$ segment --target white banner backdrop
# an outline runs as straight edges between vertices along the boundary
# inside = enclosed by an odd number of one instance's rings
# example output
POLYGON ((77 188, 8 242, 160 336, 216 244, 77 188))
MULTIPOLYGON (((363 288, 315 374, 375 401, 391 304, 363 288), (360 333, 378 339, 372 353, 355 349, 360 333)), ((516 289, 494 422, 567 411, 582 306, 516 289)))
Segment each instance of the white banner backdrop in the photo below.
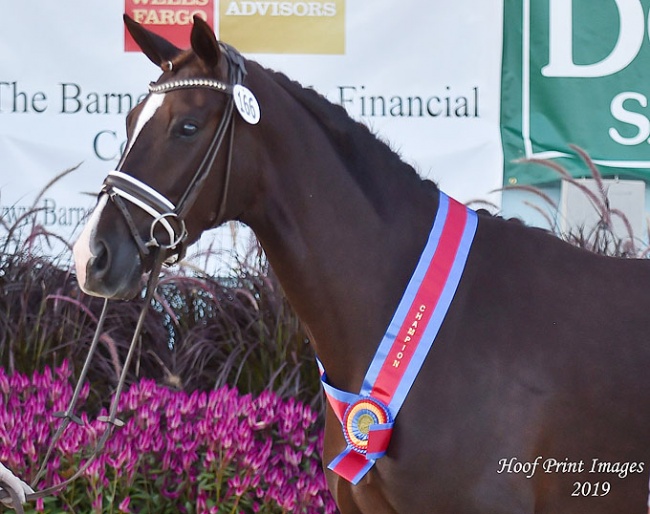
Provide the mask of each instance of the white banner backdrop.
MULTIPOLYGON (((462 202, 481 198, 499 204, 500 196, 492 191, 502 186, 503 162, 499 128, 503 0, 441 2, 417 0, 389 1, 337 0, 345 13, 344 54, 248 53, 244 55, 322 92, 333 102, 343 104, 353 117, 365 123, 423 175, 438 182, 442 189, 462 202)), ((86 0, 27 0, 3 4, 0 20, 0 215, 8 224, 31 205, 37 192, 61 171, 80 164, 79 168, 55 185, 39 202, 38 223, 70 240, 83 215, 94 205, 94 198, 82 193, 97 192, 106 172, 114 168, 125 140, 125 114, 144 95, 148 83, 159 75, 159 70, 140 53, 125 52, 122 17, 126 1, 86 0)), ((125 0, 138 6, 202 5, 214 10, 215 30, 219 32, 220 12, 243 10, 256 4, 282 3, 220 0, 125 0)), ((188 39, 190 26, 183 27, 188 39)))

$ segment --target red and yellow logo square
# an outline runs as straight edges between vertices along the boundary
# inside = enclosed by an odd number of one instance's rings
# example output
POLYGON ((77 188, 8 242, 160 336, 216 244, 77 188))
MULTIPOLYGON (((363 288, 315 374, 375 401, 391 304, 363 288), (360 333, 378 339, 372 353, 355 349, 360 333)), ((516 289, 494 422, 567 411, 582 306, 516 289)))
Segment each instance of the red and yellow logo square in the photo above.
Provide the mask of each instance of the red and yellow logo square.
MULTIPOLYGON (((137 22, 161 36, 180 48, 189 48, 189 38, 193 17, 197 15, 203 18, 210 26, 214 27, 215 0, 125 0, 125 13, 130 16, 137 22)), ((125 51, 139 51, 139 48, 125 29, 125 51)))

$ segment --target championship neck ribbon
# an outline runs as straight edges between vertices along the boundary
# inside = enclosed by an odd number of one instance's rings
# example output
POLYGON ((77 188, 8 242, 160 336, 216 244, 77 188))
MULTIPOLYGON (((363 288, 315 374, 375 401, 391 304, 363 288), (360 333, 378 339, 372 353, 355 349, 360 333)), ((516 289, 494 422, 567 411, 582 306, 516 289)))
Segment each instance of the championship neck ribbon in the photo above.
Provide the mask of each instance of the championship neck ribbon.
POLYGON ((427 243, 395 313, 368 369, 359 395, 339 390, 330 385, 322 364, 318 361, 324 391, 332 408, 341 423, 347 446, 327 467, 353 484, 357 484, 387 451, 396 417, 437 335, 452 301, 463 273, 478 222, 476 213, 440 192, 439 207, 427 243))

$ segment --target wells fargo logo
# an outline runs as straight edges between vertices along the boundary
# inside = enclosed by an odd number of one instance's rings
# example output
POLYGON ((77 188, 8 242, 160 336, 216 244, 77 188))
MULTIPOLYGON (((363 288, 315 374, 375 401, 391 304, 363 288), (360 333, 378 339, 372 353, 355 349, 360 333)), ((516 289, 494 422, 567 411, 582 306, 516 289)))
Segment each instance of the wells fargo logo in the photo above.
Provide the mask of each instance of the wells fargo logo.
POLYGON ((324 54, 343 54, 345 50, 345 0, 272 1, 221 0, 219 6, 219 37, 244 52, 259 53, 324 54))
MULTIPOLYGON (((137 21, 167 39, 180 48, 186 48, 188 44, 189 31, 188 26, 192 24, 193 16, 198 15, 207 21, 210 25, 214 27, 214 0, 125 0, 125 12, 137 21)), ((125 51, 141 51, 125 29, 125 51)))

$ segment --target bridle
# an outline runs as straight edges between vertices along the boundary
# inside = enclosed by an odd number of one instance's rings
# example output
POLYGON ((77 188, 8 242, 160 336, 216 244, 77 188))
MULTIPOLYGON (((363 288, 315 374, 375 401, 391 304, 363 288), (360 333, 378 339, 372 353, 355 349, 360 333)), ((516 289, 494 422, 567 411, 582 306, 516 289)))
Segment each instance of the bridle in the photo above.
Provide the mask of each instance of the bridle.
POLYGON ((183 257, 187 235, 185 219, 200 192, 205 181, 228 134, 229 146, 219 208, 211 226, 215 226, 223 221, 230 179, 234 133, 234 113, 233 86, 242 82, 246 74, 244 59, 235 49, 223 43, 219 43, 222 51, 228 62, 230 84, 211 78, 195 78, 174 80, 158 84, 149 84, 149 93, 153 95, 188 89, 207 89, 230 95, 225 111, 214 133, 203 158, 193 175, 179 201, 175 204, 148 184, 122 171, 127 152, 123 156, 115 171, 109 172, 104 182, 100 195, 106 194, 122 215, 142 258, 150 256, 150 248, 161 248, 167 255, 167 262, 175 262, 183 257), (152 217, 149 233, 149 239, 145 240, 138 230, 130 212, 127 203, 138 207, 152 217), (168 237, 168 241, 163 243, 157 239, 155 233, 158 225, 162 226, 168 237))
MULTIPOLYGON (((121 213, 137 246, 142 258, 153 257, 153 264, 149 277, 143 305, 111 404, 108 416, 102 416, 97 420, 107 423, 107 428, 99 439, 92 453, 75 474, 57 485, 26 495, 26 500, 30 501, 47 496, 65 487, 82 475, 102 451, 112 432, 113 427, 125 424, 116 416, 120 396, 125 385, 128 370, 143 327, 147 309, 153 298, 163 263, 173 263, 182 258, 188 233, 185 226, 185 219, 196 199, 216 159, 227 134, 229 138, 226 166, 218 212, 213 222, 214 227, 223 221, 231 172, 234 132, 234 111, 233 86, 242 82, 246 74, 244 58, 234 48, 220 42, 220 48, 228 63, 230 84, 211 78, 184 79, 149 85, 149 94, 163 94, 176 90, 201 88, 213 90, 230 96, 223 116, 219 123, 203 158, 178 202, 174 203, 150 186, 121 170, 126 156, 126 151, 115 171, 109 172, 103 184, 100 195, 107 195, 121 213), (126 203, 137 206, 152 217, 148 241, 142 238, 126 203), (158 224, 162 227, 169 238, 168 242, 160 242, 155 235, 158 224)), ((108 302, 106 298, 89 351, 67 410, 53 415, 63 419, 51 441, 40 469, 31 485, 35 488, 45 471, 47 463, 65 429, 71 421, 81 425, 81 420, 74 412, 92 358, 99 341, 107 311, 108 302)), ((25 514, 15 490, 4 481, 0 481, 0 499, 11 498, 11 503, 17 514, 25 514)), ((169 62, 168 71, 172 68, 169 62)))

